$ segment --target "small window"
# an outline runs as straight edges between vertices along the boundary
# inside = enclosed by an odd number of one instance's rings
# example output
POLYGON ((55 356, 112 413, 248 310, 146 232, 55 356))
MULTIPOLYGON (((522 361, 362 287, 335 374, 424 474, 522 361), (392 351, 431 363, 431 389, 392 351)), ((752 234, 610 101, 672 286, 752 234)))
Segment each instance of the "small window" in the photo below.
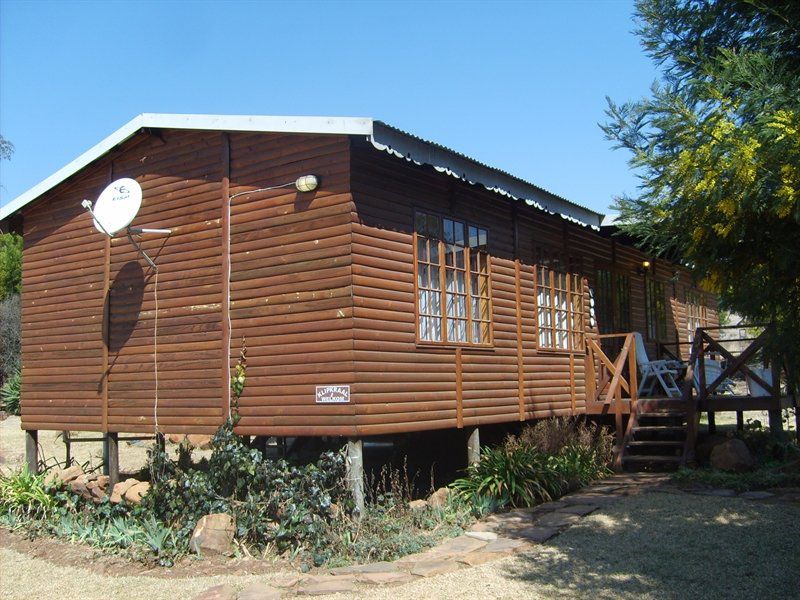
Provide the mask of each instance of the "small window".
POLYGON ((708 324, 706 307, 704 303, 702 294, 694 290, 687 290, 686 295, 685 302, 687 314, 687 330, 689 343, 693 342, 695 333, 698 328, 704 327, 708 324))
POLYGON ((666 316, 666 301, 665 290, 663 282, 647 277, 646 282, 646 298, 645 300, 647 336, 649 341, 661 341, 666 340, 667 323, 666 316))
POLYGON ((564 262, 556 258, 540 258, 536 271, 537 318, 539 347, 543 349, 578 351, 584 349, 585 337, 585 321, 583 279, 580 275, 566 272, 561 266, 564 262))
POLYGON ((453 344, 491 345, 491 317, 490 278, 487 230, 458 220, 427 213, 417 212, 415 222, 417 279, 418 339, 422 342, 453 344))

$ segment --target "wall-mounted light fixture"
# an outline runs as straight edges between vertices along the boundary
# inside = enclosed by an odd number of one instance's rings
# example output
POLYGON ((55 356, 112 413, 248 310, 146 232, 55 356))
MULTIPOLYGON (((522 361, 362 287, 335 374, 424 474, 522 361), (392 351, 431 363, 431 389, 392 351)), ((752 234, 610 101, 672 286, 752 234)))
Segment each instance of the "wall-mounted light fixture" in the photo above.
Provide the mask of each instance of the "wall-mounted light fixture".
POLYGON ((636 271, 639 276, 643 276, 649 271, 651 267, 651 262, 646 259, 642 261, 641 266, 638 266, 636 271))
POLYGON ((305 175, 300 177, 296 180, 295 185, 296 189, 301 192, 310 192, 315 190, 318 186, 318 178, 314 175, 305 175))

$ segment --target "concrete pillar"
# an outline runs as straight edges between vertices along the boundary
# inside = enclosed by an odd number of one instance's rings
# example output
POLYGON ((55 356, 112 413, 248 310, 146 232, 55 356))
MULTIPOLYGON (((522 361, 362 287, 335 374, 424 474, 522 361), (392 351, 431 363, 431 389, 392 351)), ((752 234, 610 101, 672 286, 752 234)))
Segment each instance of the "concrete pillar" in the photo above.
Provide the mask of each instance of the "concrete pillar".
POLYGON ((29 472, 36 474, 39 472, 38 453, 38 430, 26 430, 25 439, 26 437, 26 461, 29 472))
POLYGON ((474 427, 468 430, 467 447, 467 464, 470 465, 480 462, 480 442, 479 427, 474 427))
POLYGON ((355 515, 358 519, 363 515, 365 502, 364 491, 363 447, 363 441, 359 438, 349 438, 347 445, 347 482, 353 496, 355 504, 355 515))
POLYGON ((104 474, 108 475, 109 479, 108 488, 110 491, 119 480, 119 450, 118 433, 114 432, 110 432, 104 436, 103 446, 104 462, 104 474))

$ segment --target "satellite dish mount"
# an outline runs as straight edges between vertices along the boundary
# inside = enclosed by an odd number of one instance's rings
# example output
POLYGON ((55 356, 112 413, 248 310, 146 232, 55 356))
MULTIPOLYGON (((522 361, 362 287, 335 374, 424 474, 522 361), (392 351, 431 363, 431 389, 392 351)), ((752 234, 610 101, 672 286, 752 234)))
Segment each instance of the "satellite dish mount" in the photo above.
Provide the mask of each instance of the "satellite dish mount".
POLYGON ((133 237, 134 234, 171 234, 171 229, 132 228, 130 224, 136 216, 141 206, 142 198, 142 191, 138 182, 131 178, 121 178, 111 183, 102 191, 94 205, 88 200, 83 200, 82 205, 91 214, 95 228, 110 238, 123 229, 125 229, 129 240, 152 268, 157 271, 158 267, 133 237))

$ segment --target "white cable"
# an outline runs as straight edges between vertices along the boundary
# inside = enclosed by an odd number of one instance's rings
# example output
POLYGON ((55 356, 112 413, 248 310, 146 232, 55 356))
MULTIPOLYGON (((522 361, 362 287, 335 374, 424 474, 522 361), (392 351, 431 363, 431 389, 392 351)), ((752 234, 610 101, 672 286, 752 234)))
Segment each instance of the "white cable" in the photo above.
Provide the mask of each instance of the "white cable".
POLYGON ((233 199, 245 195, 257 193, 296 185, 296 181, 292 181, 284 184, 240 192, 229 196, 227 204, 226 234, 227 242, 227 247, 225 267, 226 267, 227 293, 227 318, 228 324, 227 347, 226 351, 227 355, 227 360, 226 367, 228 371, 227 399, 228 413, 227 417, 230 418, 231 414, 231 396, 232 392, 230 382, 230 350, 232 339, 232 320, 230 315, 231 303, 231 273, 232 269, 231 262, 231 206, 233 199))
POLYGON ((155 267, 154 276, 154 300, 155 304, 154 327, 154 376, 155 388, 154 411, 154 431, 157 436, 159 431, 157 416, 159 398, 158 393, 159 388, 158 375, 158 368, 157 355, 158 349, 157 345, 158 325, 158 269, 159 268, 155 267))

